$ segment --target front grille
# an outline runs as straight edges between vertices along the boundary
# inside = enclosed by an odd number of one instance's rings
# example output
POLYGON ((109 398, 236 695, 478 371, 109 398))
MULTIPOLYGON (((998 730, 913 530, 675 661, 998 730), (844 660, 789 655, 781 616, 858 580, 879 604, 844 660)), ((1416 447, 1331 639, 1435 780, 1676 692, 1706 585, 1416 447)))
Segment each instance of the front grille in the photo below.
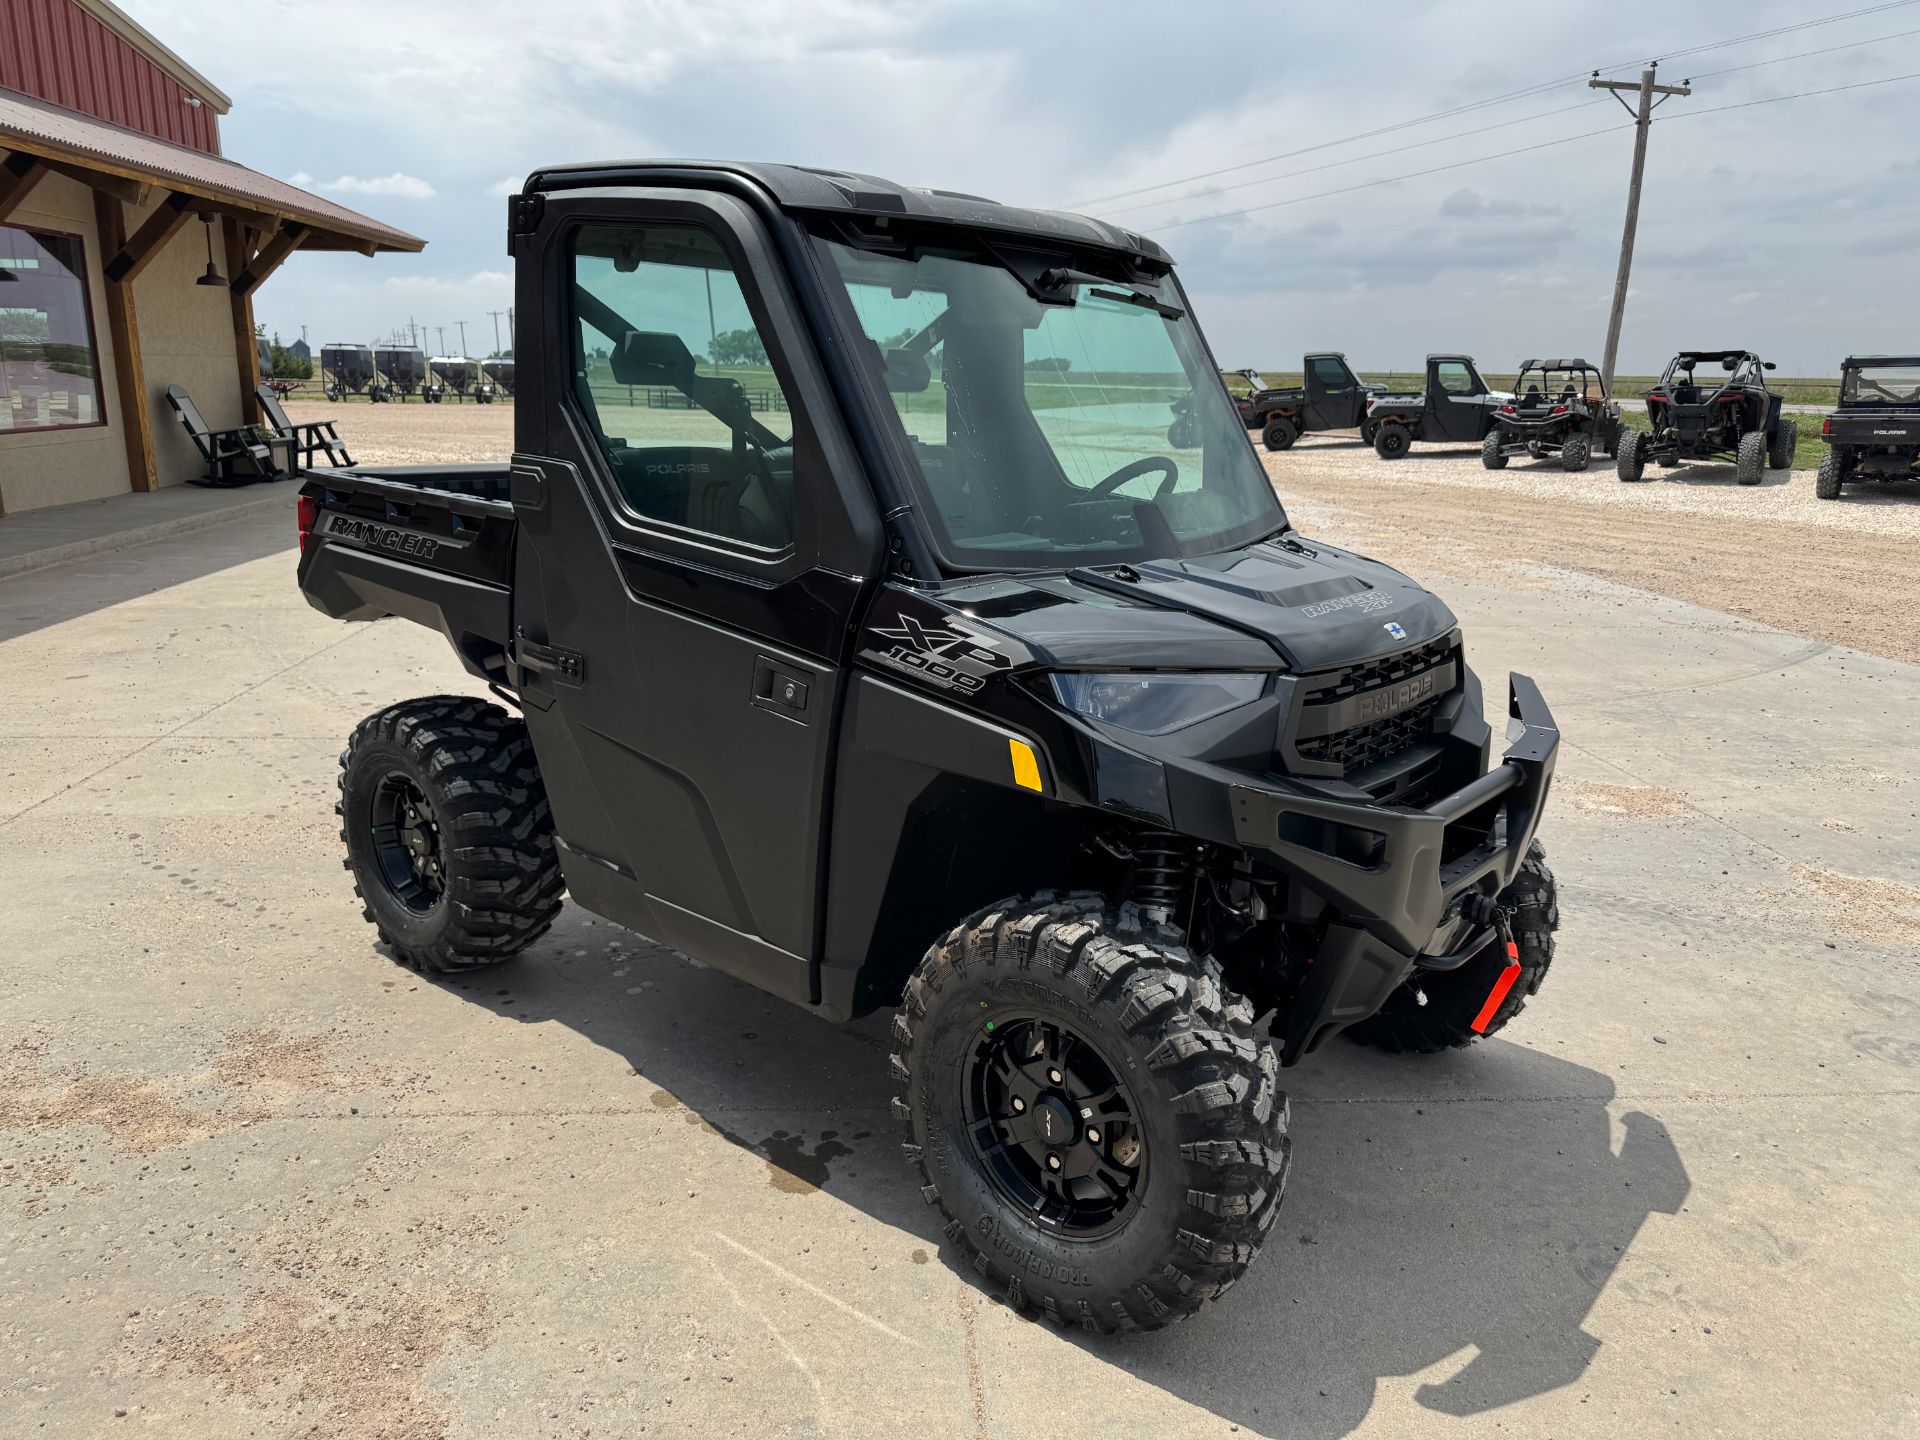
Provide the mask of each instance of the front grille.
POLYGON ((1296 749, 1301 758, 1311 762, 1337 765, 1349 773, 1389 758, 1429 733, 1438 702, 1435 698, 1399 714, 1355 726, 1337 733, 1299 742, 1296 749))
POLYGON ((1352 695, 1406 679, 1425 671, 1449 658, 1456 643, 1455 636, 1448 635, 1402 652, 1336 672, 1323 682, 1315 684, 1310 676, 1310 704, 1341 700, 1352 695))

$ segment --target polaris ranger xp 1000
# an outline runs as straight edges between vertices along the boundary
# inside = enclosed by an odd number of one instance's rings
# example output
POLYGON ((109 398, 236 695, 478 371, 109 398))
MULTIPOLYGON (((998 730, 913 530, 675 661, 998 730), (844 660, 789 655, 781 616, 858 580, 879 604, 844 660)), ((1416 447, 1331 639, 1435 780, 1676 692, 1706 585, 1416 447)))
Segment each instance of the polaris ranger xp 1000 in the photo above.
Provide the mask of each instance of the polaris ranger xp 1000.
POLYGON ((392 704, 354 731, 338 779, 343 842, 366 916, 400 960, 427 973, 465 972, 521 953, 573 902, 834 1020, 893 1010, 891 1074, 907 1152, 953 1249, 1011 1303, 1097 1330, 1156 1326, 1190 1313, 1241 1276, 1273 1225, 1290 1158, 1280 1072, 1337 1033, 1388 1051, 1436 1052, 1502 1029, 1540 985, 1551 960, 1556 891, 1536 840, 1559 737, 1534 684, 1511 677, 1507 749, 1499 758, 1454 615, 1396 570, 1296 532, 1275 497, 1162 249, 1111 225, 852 175, 775 166, 661 162, 544 169, 509 204, 520 325, 513 460, 494 466, 326 471, 302 489, 300 585, 313 605, 339 619, 402 616, 443 632, 468 670, 511 708, 453 695, 392 704), (1200 444, 1169 454, 1169 396, 1189 396, 1200 444))

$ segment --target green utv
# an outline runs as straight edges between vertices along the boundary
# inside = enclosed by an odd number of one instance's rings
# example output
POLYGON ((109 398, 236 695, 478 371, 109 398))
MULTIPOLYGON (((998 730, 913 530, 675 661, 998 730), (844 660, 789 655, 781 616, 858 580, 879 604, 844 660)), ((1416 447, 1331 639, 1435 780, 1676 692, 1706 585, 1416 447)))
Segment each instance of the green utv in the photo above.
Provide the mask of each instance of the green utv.
POLYGON ((1011 1303, 1098 1331, 1153 1327, 1190 1314, 1241 1276, 1273 1226, 1290 1159, 1281 1071, 1338 1033, 1386 1051, 1437 1052, 1502 1029, 1543 982, 1552 954, 1556 891, 1536 840, 1559 738, 1536 686, 1511 677, 1507 749, 1498 757, 1454 614, 1402 573, 1294 531, 1275 497, 1162 249, 1109 224, 855 175, 777 166, 657 161, 542 169, 509 204, 519 315, 515 456, 494 466, 313 472, 300 494, 300 584, 312 605, 342 620, 399 615, 439 630, 503 705, 453 695, 397 703, 360 724, 338 777, 343 844, 367 917, 399 960, 428 973, 459 973, 519 954, 573 902, 836 1021, 893 1010, 891 1076, 907 1154, 952 1249, 1011 1303), (1198 445, 1168 454, 1172 396, 1190 407, 1198 445))

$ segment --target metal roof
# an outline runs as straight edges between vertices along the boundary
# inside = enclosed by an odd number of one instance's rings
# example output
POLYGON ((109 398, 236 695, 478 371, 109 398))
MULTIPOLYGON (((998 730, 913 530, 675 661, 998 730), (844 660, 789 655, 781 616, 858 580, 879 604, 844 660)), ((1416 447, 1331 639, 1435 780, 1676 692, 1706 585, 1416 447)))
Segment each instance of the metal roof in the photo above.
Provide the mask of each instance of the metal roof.
POLYGON ((203 75, 110 0, 75 0, 78 4, 157 65, 168 72, 187 89, 223 116, 230 110, 231 99, 203 75))
POLYGON ((1172 263, 1169 254, 1153 240, 1109 223, 1073 213, 1015 207, 960 192, 904 186, 872 175, 789 165, 726 161, 655 159, 573 164, 543 168, 532 173, 524 188, 529 192, 640 183, 738 186, 749 183, 786 210, 926 220, 1097 247, 1132 254, 1163 265, 1172 263))
POLYGON ((12 90, 0 89, 0 148, 20 151, 118 177, 161 186, 198 198, 301 222, 316 232, 307 249, 364 248, 418 252, 426 241, 223 157, 164 141, 12 90))
POLYGON ((1520 371, 1538 368, 1546 370, 1590 370, 1597 371, 1599 367, 1584 359, 1578 358, 1530 358, 1521 362, 1520 371))
POLYGON ((1920 367, 1920 356, 1910 356, 1873 354, 1849 356, 1843 362, 1843 369, 1867 367, 1920 367))

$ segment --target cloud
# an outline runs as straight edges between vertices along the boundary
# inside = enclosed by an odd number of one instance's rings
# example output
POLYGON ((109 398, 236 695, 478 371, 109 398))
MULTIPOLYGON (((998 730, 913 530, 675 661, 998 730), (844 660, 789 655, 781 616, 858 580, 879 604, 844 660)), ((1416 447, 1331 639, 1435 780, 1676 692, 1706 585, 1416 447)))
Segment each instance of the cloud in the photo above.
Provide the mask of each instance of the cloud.
POLYGON ((504 290, 511 288, 513 276, 503 271, 482 269, 462 279, 429 274, 411 274, 388 277, 384 282, 385 287, 393 290, 425 294, 453 294, 481 288, 504 290))
POLYGON ((1563 206, 1556 204, 1540 204, 1508 200, 1487 199, 1474 189, 1463 188, 1450 193, 1439 205, 1439 214, 1451 218, 1507 218, 1527 216, 1556 217, 1566 213, 1563 206))
MULTIPOLYGON (((399 171, 386 176, 364 178, 345 174, 331 182, 325 182, 312 186, 322 191, 410 199, 432 199, 436 193, 430 182, 399 171)), ((300 178, 290 183, 312 184, 303 172, 300 178)))
POLYGON ((490 197, 503 198, 518 193, 525 177, 517 176, 506 176, 488 186, 485 193, 490 197))

